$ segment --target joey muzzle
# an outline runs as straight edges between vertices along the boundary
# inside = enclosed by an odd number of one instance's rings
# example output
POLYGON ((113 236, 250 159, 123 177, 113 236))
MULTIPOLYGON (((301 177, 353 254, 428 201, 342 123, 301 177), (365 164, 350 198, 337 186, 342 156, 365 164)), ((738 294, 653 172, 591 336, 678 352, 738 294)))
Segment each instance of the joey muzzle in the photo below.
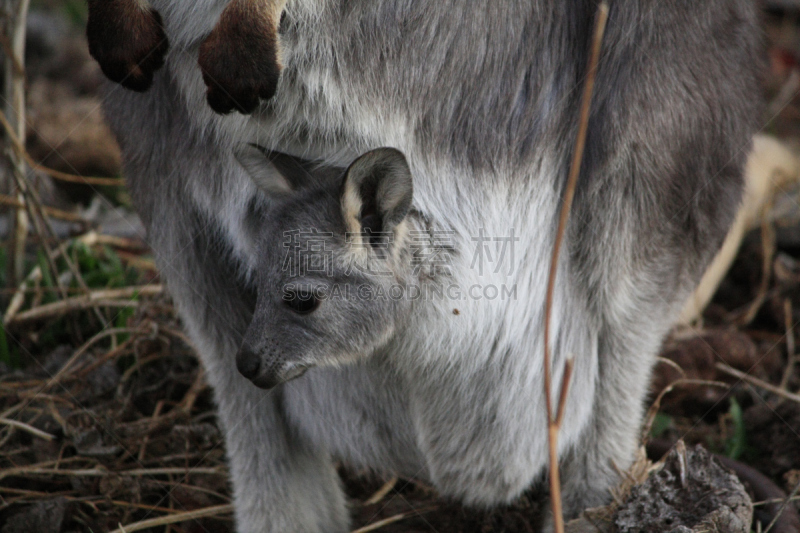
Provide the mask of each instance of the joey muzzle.
POLYGON ((293 379, 300 377, 311 367, 307 364, 291 361, 268 360, 260 351, 254 349, 245 341, 240 348, 236 356, 237 371, 259 388, 269 389, 293 379))

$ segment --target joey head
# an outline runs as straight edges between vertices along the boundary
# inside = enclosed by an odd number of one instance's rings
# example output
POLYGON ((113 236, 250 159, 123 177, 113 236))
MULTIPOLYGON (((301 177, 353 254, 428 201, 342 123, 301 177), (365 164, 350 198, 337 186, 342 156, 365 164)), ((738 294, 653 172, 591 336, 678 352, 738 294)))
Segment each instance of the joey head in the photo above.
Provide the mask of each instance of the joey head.
POLYGON ((404 248, 413 193, 412 176, 402 152, 389 148, 376 149, 361 156, 339 177, 320 182, 314 180, 309 172, 281 154, 267 154, 249 144, 236 155, 260 187, 277 199, 279 205, 267 215, 259 239, 258 297, 254 316, 236 358, 238 370, 259 387, 268 388, 299 376, 312 367, 334 366, 352 362, 368 355, 384 344, 402 324, 409 309, 408 301, 402 297, 392 298, 390 287, 406 284, 411 273, 409 256, 404 248), (280 174, 264 172, 258 166, 267 156, 279 170, 280 174))

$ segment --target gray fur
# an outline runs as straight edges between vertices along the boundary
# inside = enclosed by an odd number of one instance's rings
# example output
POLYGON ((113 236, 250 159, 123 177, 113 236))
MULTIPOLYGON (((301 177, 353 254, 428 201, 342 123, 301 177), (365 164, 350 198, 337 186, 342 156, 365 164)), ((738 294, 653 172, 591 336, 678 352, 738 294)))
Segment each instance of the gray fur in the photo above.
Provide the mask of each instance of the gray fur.
MULTIPOLYGON (((282 29, 283 72, 276 96, 251 117, 214 115, 204 103, 204 86, 196 65, 196 49, 226 2, 222 0, 152 0, 161 13, 173 48, 149 93, 142 95, 109 88, 106 113, 124 149, 126 174, 161 269, 209 373, 226 435, 239 532, 342 532, 348 529, 347 509, 331 460, 425 480, 445 495, 472 505, 490 506, 508 502, 544 476, 547 460, 541 361, 544 290, 557 212, 575 136, 579 98, 596 4, 589 0, 516 1, 472 0, 289 0, 282 29), (413 179, 413 206, 402 223, 426 233, 451 232, 449 272, 421 271, 409 280, 404 252, 370 259, 390 262, 399 284, 414 282, 435 286, 514 285, 517 299, 361 301, 338 307, 313 332, 336 350, 302 352, 281 348, 282 358, 314 358, 304 375, 268 390, 259 389, 237 371, 236 355, 246 338, 253 354, 270 354, 266 340, 288 331, 273 298, 281 232, 301 224, 330 228, 337 237, 346 229, 339 197, 314 196, 340 183, 341 174, 324 172, 298 193, 271 195, 258 190, 233 153, 249 143, 342 167, 374 148, 389 145, 405 153, 413 179), (519 239, 509 269, 477 271, 472 260, 477 235, 507 236, 512 228, 519 239)), ((608 500, 611 487, 634 454, 649 374, 662 338, 722 240, 740 199, 743 167, 757 115, 759 34, 750 0, 614 0, 596 86, 586 154, 559 273, 554 312, 554 380, 558 384, 567 356, 576 360, 560 447, 567 515, 608 500)), ((355 281, 341 272, 344 250, 334 272, 345 285, 355 281)))

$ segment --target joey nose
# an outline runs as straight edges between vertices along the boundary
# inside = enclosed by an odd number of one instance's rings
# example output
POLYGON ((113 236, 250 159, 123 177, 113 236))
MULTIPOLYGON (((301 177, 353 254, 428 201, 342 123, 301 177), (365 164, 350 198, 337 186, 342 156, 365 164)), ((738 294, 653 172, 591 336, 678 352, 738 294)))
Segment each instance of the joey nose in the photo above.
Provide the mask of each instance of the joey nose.
POLYGON ((260 355, 253 350, 245 343, 240 348, 236 356, 236 363, 238 371, 247 379, 252 380, 258 376, 261 366, 260 355))

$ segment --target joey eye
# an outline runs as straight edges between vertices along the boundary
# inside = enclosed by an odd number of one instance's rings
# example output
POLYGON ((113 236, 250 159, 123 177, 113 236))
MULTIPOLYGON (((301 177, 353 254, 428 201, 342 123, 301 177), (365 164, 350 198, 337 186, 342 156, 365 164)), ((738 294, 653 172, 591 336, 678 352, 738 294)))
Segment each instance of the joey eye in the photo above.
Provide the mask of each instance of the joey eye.
POLYGON ((320 301, 311 291, 299 289, 300 290, 290 290, 285 293, 283 301, 287 306, 295 312, 302 315, 309 314, 316 310, 319 307, 320 301))

